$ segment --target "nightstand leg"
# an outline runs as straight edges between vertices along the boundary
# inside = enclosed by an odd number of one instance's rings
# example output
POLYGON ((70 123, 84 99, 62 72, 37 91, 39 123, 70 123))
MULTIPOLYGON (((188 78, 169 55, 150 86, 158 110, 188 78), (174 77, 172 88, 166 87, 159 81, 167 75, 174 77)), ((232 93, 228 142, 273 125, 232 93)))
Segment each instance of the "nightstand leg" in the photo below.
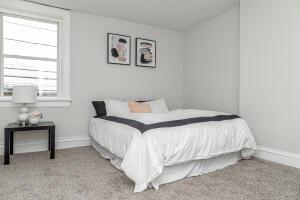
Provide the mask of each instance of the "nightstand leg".
POLYGON ((8 134, 10 134, 10 155, 13 155, 14 149, 14 132, 12 131, 8 134))
POLYGON ((48 131, 48 151, 50 151, 51 147, 51 136, 50 138, 51 134, 50 129, 48 131))
POLYGON ((55 157, 55 128, 51 128, 49 129, 50 135, 50 159, 54 159, 55 157))
POLYGON ((5 145, 4 152, 4 165, 8 165, 10 162, 10 153, 9 155, 10 151, 9 153, 10 139, 10 132, 7 130, 5 130, 5 142, 4 147, 5 145))

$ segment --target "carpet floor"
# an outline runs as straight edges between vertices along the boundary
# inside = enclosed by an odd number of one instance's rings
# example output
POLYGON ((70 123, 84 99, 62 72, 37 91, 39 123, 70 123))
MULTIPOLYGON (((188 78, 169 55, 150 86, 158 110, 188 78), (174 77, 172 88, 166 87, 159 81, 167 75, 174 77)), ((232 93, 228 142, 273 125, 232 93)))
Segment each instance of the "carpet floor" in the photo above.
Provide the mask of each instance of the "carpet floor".
MULTIPOLYGON (((44 152, 20 154, 11 156, 11 165, 0 165, 0 200, 7 200, 100 200, 105 199, 120 200, 124 199, 131 200, 188 200, 192 199, 209 200, 300 200, 300 170, 298 169, 254 158, 253 159, 240 161, 239 163, 221 170, 196 177, 187 178, 170 184, 162 185, 158 191, 150 189, 140 193, 133 194, 134 183, 121 172, 115 169, 108 161, 104 159, 91 147, 80 147, 71 149, 57 150, 56 160, 48 160, 48 152, 44 152)), ((4 158, 0 156, 1 161, 4 158)))

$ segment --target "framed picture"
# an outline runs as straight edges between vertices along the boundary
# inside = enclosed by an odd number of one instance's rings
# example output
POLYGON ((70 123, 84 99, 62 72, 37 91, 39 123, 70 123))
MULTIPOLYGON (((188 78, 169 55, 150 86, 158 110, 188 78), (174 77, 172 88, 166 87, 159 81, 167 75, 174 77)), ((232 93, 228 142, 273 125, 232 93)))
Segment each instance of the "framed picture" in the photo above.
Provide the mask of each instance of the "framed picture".
POLYGON ((147 67, 155 68, 156 66, 156 41, 139 38, 136 38, 136 66, 147 67))
POLYGON ((107 36, 107 63, 110 64, 130 65, 131 63, 131 37, 129 36, 122 35, 110 33, 108 33, 107 36))

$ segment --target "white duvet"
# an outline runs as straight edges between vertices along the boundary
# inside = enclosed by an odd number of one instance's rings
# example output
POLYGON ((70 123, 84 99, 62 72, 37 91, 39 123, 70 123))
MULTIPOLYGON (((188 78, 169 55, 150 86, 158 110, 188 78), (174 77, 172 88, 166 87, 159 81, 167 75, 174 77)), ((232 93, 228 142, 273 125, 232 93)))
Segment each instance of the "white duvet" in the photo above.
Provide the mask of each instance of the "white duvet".
MULTIPOLYGON (((241 151, 242 158, 248 158, 256 151, 256 144, 250 129, 245 121, 241 118, 216 122, 206 122, 174 127, 152 129, 142 133, 136 129, 127 125, 101 119, 95 118, 91 120, 89 131, 92 138, 108 150, 123 160, 121 167, 128 177, 135 182, 135 188, 134 192, 140 192, 146 189, 150 183, 162 173, 164 166, 169 166, 199 159, 206 159, 234 152, 241 151)), ((199 110, 175 110, 168 113, 134 113, 119 115, 119 117, 136 120, 146 124, 187 118, 213 116, 227 114, 218 112, 199 110)))

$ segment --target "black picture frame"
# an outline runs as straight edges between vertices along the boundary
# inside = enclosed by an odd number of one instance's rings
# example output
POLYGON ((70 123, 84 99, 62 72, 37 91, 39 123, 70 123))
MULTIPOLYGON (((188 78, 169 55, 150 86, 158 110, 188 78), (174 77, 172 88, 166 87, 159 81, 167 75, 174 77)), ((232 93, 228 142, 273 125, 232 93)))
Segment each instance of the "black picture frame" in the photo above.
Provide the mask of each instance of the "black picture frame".
POLYGON ((124 35, 120 34, 111 33, 107 33, 107 64, 122 65, 131 65, 131 36, 124 35), (110 36, 112 35, 121 37, 129 39, 128 40, 128 59, 129 63, 112 62, 110 60, 110 54, 111 56, 110 47, 110 36))
POLYGON ((156 41, 154 40, 147 39, 143 38, 136 38, 135 43, 135 65, 138 67, 142 67, 155 68, 157 67, 156 62, 157 49, 156 45, 156 41), (138 52, 138 44, 139 40, 140 40, 153 43, 155 45, 154 50, 155 51, 154 54, 155 52, 154 57, 154 63, 153 61, 154 65, 153 66, 149 65, 144 65, 139 63, 138 60, 139 59, 138 52))

